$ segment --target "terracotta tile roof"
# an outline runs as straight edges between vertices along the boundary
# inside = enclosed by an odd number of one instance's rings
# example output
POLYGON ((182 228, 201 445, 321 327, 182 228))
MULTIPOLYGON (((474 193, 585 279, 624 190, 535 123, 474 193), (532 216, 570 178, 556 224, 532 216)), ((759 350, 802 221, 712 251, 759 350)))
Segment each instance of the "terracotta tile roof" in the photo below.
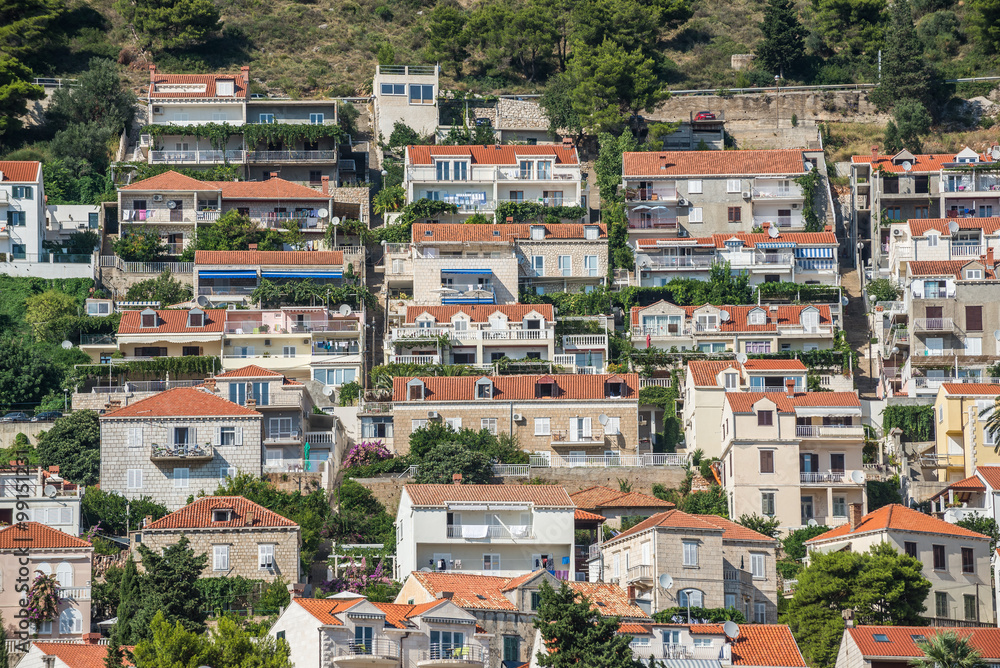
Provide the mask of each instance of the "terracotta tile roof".
POLYGON ((354 599, 332 599, 298 598, 292 599, 291 603, 299 605, 312 615, 324 625, 342 626, 343 622, 335 616, 347 610, 363 600, 361 597, 354 599))
POLYGON ((969 642, 980 654, 984 660, 994 663, 1000 658, 1000 628, 974 628, 886 626, 859 626, 846 629, 862 654, 866 657, 907 657, 911 658, 922 657, 923 653, 912 636, 922 636, 928 638, 937 633, 953 633, 962 638, 967 638, 969 642), (887 637, 888 642, 879 642, 873 637, 879 633, 887 637))
POLYGON ((138 401, 127 406, 104 414, 100 419, 113 418, 191 417, 227 417, 231 416, 246 417, 260 417, 260 413, 222 398, 209 392, 194 388, 174 388, 138 401))
POLYGON ((963 528, 898 504, 890 504, 865 515, 861 520, 856 529, 852 531, 849 522, 805 542, 815 544, 854 535, 883 531, 903 531, 955 536, 988 540, 986 536, 963 528))
POLYGON ((796 407, 855 407, 860 408, 860 401, 857 394, 853 392, 797 392, 790 398, 783 392, 726 392, 726 399, 734 413, 752 413, 754 404, 763 399, 767 399, 775 404, 779 413, 794 413, 796 407))
POLYGON ((373 602, 371 603, 386 614, 386 624, 401 629, 407 628, 413 625, 408 621, 414 617, 439 606, 445 601, 441 600, 437 600, 415 605, 389 603, 379 602, 373 602))
POLYGON ((569 495, 578 508, 596 510, 602 508, 673 508, 674 504, 656 497, 636 492, 624 493, 605 486, 594 486, 569 495))
POLYGON ((543 507, 576 508, 563 487, 556 485, 458 485, 436 484, 410 484, 402 487, 415 506, 440 506, 450 502, 521 502, 543 507))
POLYGON ((272 370, 266 369, 257 365, 252 364, 217 375, 214 378, 274 378, 283 377, 282 374, 272 370))
POLYGON ((37 161, 0 161, 0 172, 3 176, 2 183, 13 182, 29 182, 34 183, 42 180, 41 167, 41 163, 37 161))
POLYGON ((222 75, 182 74, 168 74, 156 72, 151 72, 149 93, 149 97, 158 99, 169 98, 216 98, 216 80, 234 80, 234 96, 224 96, 224 99, 238 99, 247 97, 246 83, 242 74, 222 75), (157 90, 157 84, 204 84, 205 92, 174 92, 157 90))
POLYGON ((195 251, 195 265, 202 265, 292 266, 314 266, 318 265, 339 266, 344 264, 342 251, 199 251, 195 251))
MULTIPOLYGON (((910 161, 912 166, 910 173, 931 173, 940 171, 943 166, 954 162, 955 154, 922 154, 914 156, 914 160, 910 161)), ((879 155, 874 158, 870 155, 852 156, 852 164, 869 164, 875 169, 880 168, 884 171, 899 174, 905 171, 901 164, 894 164, 892 160, 894 156, 886 155, 879 155)))
POLYGON ((473 165, 517 165, 520 157, 537 157, 554 156, 556 164, 580 164, 575 147, 564 147, 560 145, 469 145, 451 146, 411 145, 405 149, 410 165, 432 165, 434 156, 469 156, 473 165))
POLYGON ((775 248, 767 244, 782 243, 794 244, 798 246, 814 246, 839 245, 836 235, 831 230, 822 232, 781 232, 779 236, 775 238, 766 233, 743 233, 715 234, 708 237, 694 238, 638 239, 638 247, 677 246, 713 247, 717 249, 727 249, 726 241, 740 240, 745 248, 755 248, 760 245, 765 248, 775 248))
POLYGON ((729 540, 748 541, 778 543, 775 539, 745 527, 726 518, 716 515, 707 514, 698 517, 724 530, 723 540, 729 540))
POLYGON ((749 359, 742 365, 746 371, 765 371, 774 370, 797 371, 806 371, 807 367, 799 360, 789 359, 749 359))
POLYGON ((708 360, 710 361, 696 360, 688 362, 688 369, 690 370, 693 381, 696 387, 720 387, 717 377, 719 373, 726 369, 733 369, 740 371, 740 364, 734 360, 724 361, 708 360))
POLYGON ((805 668, 806 664, 788 626, 773 624, 742 624, 740 628, 740 636, 731 644, 732 664, 742 666, 765 666, 774 667, 805 668))
POLYGON ((942 385, 949 395, 965 395, 988 396, 996 396, 1000 395, 1000 384, 968 383, 943 383, 942 385))
POLYGON ((645 626, 641 624, 627 622, 621 624, 617 633, 635 636, 636 635, 651 635, 652 633, 651 627, 645 626))
POLYGON ((925 219, 909 219, 908 224, 911 236, 922 236, 932 229, 937 231, 944 236, 952 236, 949 227, 950 222, 957 224, 960 230, 980 229, 988 235, 997 233, 1000 229, 1000 217, 989 217, 977 218, 947 218, 925 219))
POLYGON ((971 263, 984 265, 984 278, 993 278, 995 274, 995 269, 986 265, 981 261, 976 259, 966 259, 964 260, 911 261, 907 263, 907 269, 910 276, 953 276, 957 279, 962 279, 961 270, 971 263))
POLYGON ((628 176, 672 176, 695 175, 717 176, 730 175, 796 175, 805 173, 803 150, 778 149, 772 150, 688 151, 647 152, 626 152, 623 156, 623 175, 628 176))
POLYGON ((976 490, 985 491, 985 486, 982 481, 978 476, 973 476, 951 484, 948 486, 953 489, 976 490))
POLYGON ((995 465, 993 466, 977 466, 976 472, 984 480, 988 483, 993 490, 1000 491, 1000 466, 995 465))
POLYGON ((506 316, 509 321, 521 321, 528 313, 537 312, 548 322, 554 322, 555 318, 552 304, 509 304, 507 305, 464 305, 442 306, 407 306, 406 323, 414 323, 418 317, 426 313, 434 317, 435 321, 441 323, 450 323, 453 316, 459 313, 463 313, 469 316, 471 322, 486 323, 492 315, 499 312, 506 316))
POLYGON ((223 200, 270 199, 293 200, 314 200, 318 202, 328 202, 330 197, 317 190, 279 178, 271 178, 263 181, 231 181, 213 182, 222 193, 223 200))
POLYGON ((140 191, 144 192, 153 191, 218 191, 219 189, 215 183, 198 180, 171 170, 154 176, 119 188, 120 191, 140 191))
MULTIPOLYGON (((532 225, 519 223, 485 224, 417 223, 412 226, 412 243, 459 242, 496 242, 511 243, 515 241, 530 241, 532 225)), ((607 228, 605 224, 588 225, 571 223, 549 225, 543 224, 545 231, 545 240, 568 239, 584 240, 585 236, 585 227, 598 227, 598 239, 607 239, 607 228)))
POLYGON ((91 548, 91 544, 84 540, 37 522, 30 521, 6 526, 0 530, 0 550, 7 550, 20 548, 37 549, 80 548, 91 548))
POLYGON ((249 526, 256 528, 271 528, 298 527, 296 523, 258 504, 240 496, 205 496, 170 514, 145 526, 142 531, 163 529, 245 528, 249 526), (230 521, 213 521, 213 510, 232 509, 230 521), (248 525, 247 519, 252 513, 253 519, 252 525, 248 525))
POLYGON ((604 516, 593 513, 577 508, 575 512, 574 520, 579 521, 595 521, 600 522, 607 521, 604 516))
POLYGON ((724 628, 722 624, 692 624, 687 626, 691 633, 696 635, 705 634, 724 634, 724 628))
POLYGON ((597 583, 573 581, 567 583, 570 588, 589 599, 591 603, 591 609, 599 612, 604 616, 616 616, 630 618, 648 618, 647 614, 634 603, 630 603, 627 591, 616 585, 608 583, 597 583))
MULTIPOLYGON (((94 645, 82 643, 58 643, 34 641, 32 644, 40 650, 44 655, 56 657, 70 668, 104 668, 108 650, 108 645, 94 645)), ((121 646, 129 652, 134 651, 134 646, 121 646)), ((134 662, 126 660, 123 665, 134 666, 134 662)))
POLYGON ((705 521, 702 516, 689 514, 679 510, 670 510, 652 516, 605 542, 607 544, 619 541, 656 527, 687 529, 715 532, 724 530, 712 523, 705 521))
POLYGON ((204 325, 200 327, 187 327, 189 310, 156 310, 158 326, 154 327, 141 327, 141 310, 122 311, 118 334, 170 334, 179 333, 188 334, 221 333, 224 327, 226 315, 225 309, 205 309, 204 325))
MULTIPOLYGON (((425 384, 424 401, 476 401, 487 404, 492 401, 531 400, 538 398, 537 385, 543 375, 512 375, 508 376, 416 377, 425 384), (487 377, 493 384, 493 400, 475 400, 476 382, 487 377)), ((556 396, 545 400, 608 400, 606 382, 613 374, 560 374, 549 378, 555 378, 556 396)), ((613 401, 637 400, 639 388, 638 373, 620 374, 625 383, 624 399, 613 401)), ((395 377, 393 385, 393 402, 407 402, 407 385, 414 377, 395 377)))
MULTIPOLYGON (((718 323, 718 333, 722 334, 736 332, 776 332, 779 327, 787 327, 800 324, 802 313, 808 309, 814 309, 819 312, 819 326, 828 326, 833 324, 829 305, 780 305, 774 310, 767 306, 748 305, 744 306, 725 305, 721 306, 707 305, 682 307, 688 320, 692 319, 697 310, 707 307, 728 311, 730 317, 728 321, 718 323), (748 325, 748 315, 755 310, 763 310, 766 324, 760 325, 748 325)), ((665 301, 661 301, 645 307, 632 306, 632 325, 640 325, 642 312, 665 301)))
POLYGON ((427 592, 436 597, 442 591, 452 592, 452 601, 460 607, 472 609, 516 611, 518 609, 502 592, 511 579, 501 577, 453 573, 415 571, 409 576, 416 579, 427 592))
POLYGON ((503 587, 503 592, 509 592, 521 586, 537 577, 546 571, 543 570, 537 570, 509 579, 503 587))

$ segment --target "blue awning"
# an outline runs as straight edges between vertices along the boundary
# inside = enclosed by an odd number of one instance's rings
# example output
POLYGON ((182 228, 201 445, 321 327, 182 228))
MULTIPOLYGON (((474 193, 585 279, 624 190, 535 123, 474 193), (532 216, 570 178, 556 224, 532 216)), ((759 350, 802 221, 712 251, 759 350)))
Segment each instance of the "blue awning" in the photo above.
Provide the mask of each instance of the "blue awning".
POLYGON ((285 272, 262 272, 262 278, 296 278, 300 279, 309 278, 342 278, 344 272, 338 271, 287 271, 285 272))
POLYGON ((198 273, 199 278, 233 279, 234 278, 257 278, 257 271, 235 270, 200 270, 198 273))
POLYGON ((774 248, 793 248, 796 246, 796 242, 759 242, 755 244, 757 248, 769 249, 774 248))
POLYGON ((492 275, 492 269, 442 269, 440 273, 454 274, 477 275, 492 275))
POLYGON ((795 258, 833 258, 833 248, 795 248, 795 258))
POLYGON ((480 298, 464 297, 442 297, 442 304, 447 305, 478 304, 495 304, 495 297, 491 296, 491 297, 480 298))

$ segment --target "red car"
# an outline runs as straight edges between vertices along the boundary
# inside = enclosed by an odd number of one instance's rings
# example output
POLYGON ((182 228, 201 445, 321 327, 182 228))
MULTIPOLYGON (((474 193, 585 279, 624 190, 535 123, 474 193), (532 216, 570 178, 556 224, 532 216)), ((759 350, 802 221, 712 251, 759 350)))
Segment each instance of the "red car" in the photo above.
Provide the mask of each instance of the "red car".
POLYGON ((715 113, 708 111, 701 111, 696 114, 695 119, 697 121, 712 120, 716 120, 716 116, 715 113))

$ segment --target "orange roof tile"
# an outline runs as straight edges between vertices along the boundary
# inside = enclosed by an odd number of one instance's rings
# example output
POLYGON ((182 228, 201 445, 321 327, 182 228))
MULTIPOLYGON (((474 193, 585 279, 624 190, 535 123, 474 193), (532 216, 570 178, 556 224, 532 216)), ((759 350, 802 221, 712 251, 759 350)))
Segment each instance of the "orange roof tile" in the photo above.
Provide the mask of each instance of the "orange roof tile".
POLYGON ((258 366, 258 365, 252 364, 217 375, 214 378, 272 378, 283 377, 281 373, 258 366))
POLYGON ((417 318, 426 313, 434 317, 436 322, 445 323, 450 323, 453 316, 459 313, 463 313, 469 316, 471 322, 486 323, 492 315, 498 312, 506 316, 509 321, 522 321, 529 313, 536 312, 549 322, 553 322, 555 318, 552 304, 509 304, 505 305, 464 305, 442 306, 407 306, 406 323, 414 323, 417 318))
POLYGON ((953 223, 957 224, 960 230, 968 230, 972 229, 981 230, 986 234, 993 234, 1000 230, 1000 217, 990 217, 974 218, 947 218, 925 219, 908 219, 908 225, 911 236, 922 236, 932 229, 937 231, 944 236, 951 236, 949 225, 953 223))
POLYGON ((624 493, 605 486, 593 486, 569 495, 578 508, 594 509, 609 508, 673 508, 674 504, 656 497, 636 492, 624 493))
POLYGON ((411 145, 406 147, 406 154, 410 165, 432 165, 434 157, 469 156, 472 164, 485 165, 517 165, 519 158, 553 156, 556 164, 580 164, 575 147, 564 147, 560 145, 464 145, 450 146, 428 145, 411 145))
POLYGON ((584 596, 591 602, 591 609, 599 612, 603 616, 616 616, 628 618, 648 618, 647 614, 634 603, 629 601, 628 592, 620 587, 609 583, 597 583, 577 581, 567 582, 571 589, 584 596))
POLYGON ((117 418, 187 417, 260 417, 260 413, 222 398, 204 390, 187 387, 171 389, 138 401, 127 406, 104 414, 100 419, 117 418))
POLYGON ((1000 491, 1000 465, 981 465, 977 467, 976 472, 984 480, 988 483, 993 490, 1000 491))
POLYGON ((0 161, 0 173, 2 173, 2 183, 17 182, 34 183, 42 180, 41 167, 41 163, 37 161, 0 161))
POLYGON ((5 550, 24 548, 34 549, 87 548, 91 548, 91 543, 38 522, 30 521, 9 525, 0 529, 0 549, 5 550))
POLYGON ((360 597, 353 599, 332 599, 298 598, 292 599, 291 603, 299 605, 312 615, 324 625, 342 626, 343 622, 335 616, 346 611, 364 599, 360 597))
POLYGON ((297 527, 296 523, 264 507, 241 496, 206 496, 198 499, 184 507, 145 526, 142 531, 162 529, 247 528, 274 528, 297 527), (213 521, 213 510, 231 510, 230 519, 226 521, 213 521), (248 524, 248 519, 252 515, 252 524, 248 524))
POLYGON ((739 363, 733 360, 726 361, 712 360, 693 360, 688 363, 688 369, 690 370, 693 381, 696 387, 719 387, 717 375, 726 369, 733 369, 740 372, 740 367, 739 363))
POLYGON ((807 367, 799 360, 795 359, 749 359, 743 364, 743 368, 747 371, 763 371, 774 370, 797 371, 806 371, 807 367))
POLYGON ((574 520, 579 521, 593 521, 602 522, 607 520, 604 516, 593 513, 577 508, 575 512, 574 520))
POLYGON ((987 662, 994 663, 1000 658, 1000 628, 974 628, 891 626, 859 626, 846 629, 864 657, 904 657, 915 658, 925 656, 913 636, 928 638, 937 633, 953 633, 962 638, 967 638, 971 644, 987 662), (888 641, 876 641, 874 636, 878 634, 884 635, 888 641))
MULTIPOLYGON (((819 325, 828 326, 833 324, 829 305, 780 305, 774 310, 767 306, 746 305, 742 306, 727 305, 715 306, 705 304, 700 306, 686 306, 682 307, 688 319, 692 319, 697 311, 707 306, 728 312, 730 316, 728 321, 718 323, 718 333, 745 332, 776 332, 779 326, 786 327, 801 324, 801 314, 810 308, 819 312, 819 325), (759 310, 764 312, 765 325, 748 325, 749 313, 759 310)), ((640 325, 642 312, 661 303, 669 303, 662 301, 644 307, 632 306, 632 326, 640 325)))
POLYGON ((775 404, 779 413, 794 413, 796 407, 831 407, 860 408, 860 401, 857 394, 853 392, 799 392, 790 397, 783 392, 726 392, 726 399, 734 413, 752 413, 754 404, 765 398, 775 404))
POLYGON ((851 530, 849 522, 805 542, 815 544, 849 536, 882 531, 902 531, 957 536, 968 538, 988 540, 986 536, 963 528, 898 504, 892 504, 882 507, 864 516, 855 530, 851 530))
POLYGON ((724 530, 723 540, 753 541, 758 542, 771 542, 776 543, 776 540, 758 532, 754 531, 728 519, 717 515, 707 514, 698 517, 724 530))
POLYGON ((973 476, 951 484, 948 487, 954 489, 975 490, 985 490, 985 486, 982 481, 978 476, 973 476))
POLYGON ((242 74, 227 74, 215 75, 193 74, 167 74, 153 71, 150 78, 149 97, 158 99, 169 98, 216 98, 216 81, 221 80, 234 80, 234 96, 224 96, 225 99, 238 99, 247 97, 247 83, 242 74), (157 90, 157 84, 202 84, 206 87, 204 92, 176 92, 157 90))
POLYGON ((670 510, 652 516, 605 542, 606 545, 627 538, 656 527, 687 529, 712 532, 725 531, 719 527, 702 519, 702 516, 689 514, 679 510, 670 510))
POLYGON ((995 268, 987 265, 977 259, 966 259, 962 260, 911 261, 906 264, 910 276, 953 276, 957 279, 962 279, 961 272, 968 264, 980 264, 984 266, 984 278, 995 278, 995 268))
MULTIPOLYGON (((35 641, 31 643, 40 650, 44 655, 56 657, 70 668, 104 668, 108 650, 108 645, 102 645, 82 643, 60 643, 35 641)), ((134 646, 121 646, 130 653, 134 650, 134 646)), ((123 665, 134 666, 134 662, 126 660, 123 665)))
MULTIPOLYGON (((475 401, 476 382, 487 377, 493 384, 493 401, 530 400, 540 398, 537 389, 538 381, 546 376, 536 375, 512 375, 508 376, 420 377, 395 377, 393 385, 393 402, 407 402, 407 383, 415 379, 420 380, 425 386, 424 402, 443 401, 475 401)), ((545 400, 609 400, 606 384, 612 374, 560 374, 553 377, 558 390, 553 397, 545 400)), ((624 400, 637 400, 639 388, 638 373, 621 374, 625 382, 624 400)), ((486 403, 491 400, 479 400, 486 403)))
POLYGON ((217 182, 201 181, 171 170, 146 179, 141 180, 119 188, 120 191, 218 191, 217 182))
POLYGON ((276 177, 261 181, 228 181, 214 182, 221 191, 223 200, 256 200, 260 199, 303 200, 313 200, 317 202, 328 202, 330 197, 317 190, 276 177))
POLYGON ((509 579, 502 589, 506 592, 513 590, 521 586, 539 576, 546 571, 543 570, 537 570, 509 579))
POLYGON ((1000 384, 972 383, 943 383, 942 385, 947 393, 952 395, 1000 396, 1000 384))
POLYGON ((696 151, 629 152, 623 153, 623 175, 628 176, 672 176, 695 175, 715 176, 732 175, 796 175, 805 173, 803 151, 791 149, 768 150, 696 151))
POLYGON ((791 632, 787 625, 767 624, 740 624, 740 636, 731 643, 732 664, 740 666, 760 666, 798 668, 805 668, 806 664, 791 632))
POLYGON ((189 310, 156 310, 158 324, 154 327, 141 327, 141 310, 122 311, 118 334, 168 334, 179 333, 188 334, 221 333, 224 327, 226 315, 225 309, 205 309, 204 314, 204 325, 200 327, 188 327, 188 320, 189 310))
MULTIPOLYGON (((922 154, 913 156, 915 159, 911 161, 911 168, 910 173, 931 173, 940 171, 944 165, 954 162, 954 154, 922 154)), ((882 171, 893 173, 901 173, 905 171, 901 164, 893 164, 893 156, 887 155, 879 155, 874 158, 870 155, 852 156, 852 164, 869 164, 875 169, 881 168, 882 171)))
MULTIPOLYGON (((467 242, 492 242, 511 243, 515 241, 531 241, 530 229, 534 225, 520 223, 486 224, 417 223, 412 226, 412 243, 467 242)), ((543 224, 545 231, 545 240, 564 239, 577 239, 581 240, 585 238, 585 227, 598 227, 598 239, 607 239, 607 229, 605 224, 584 225, 575 223, 564 223, 551 225, 543 224)))
POLYGON ((563 487, 556 485, 464 485, 432 484, 409 484, 402 487, 415 506, 440 506, 450 502, 514 502, 531 503, 537 506, 547 507, 576 508, 563 487))
POLYGON ((651 627, 645 626, 641 624, 627 622, 621 624, 617 633, 631 635, 651 635, 652 633, 651 627))
POLYGON ((320 265, 339 266, 344 264, 342 251, 199 251, 195 251, 195 265, 202 265, 292 266, 311 266, 320 265))

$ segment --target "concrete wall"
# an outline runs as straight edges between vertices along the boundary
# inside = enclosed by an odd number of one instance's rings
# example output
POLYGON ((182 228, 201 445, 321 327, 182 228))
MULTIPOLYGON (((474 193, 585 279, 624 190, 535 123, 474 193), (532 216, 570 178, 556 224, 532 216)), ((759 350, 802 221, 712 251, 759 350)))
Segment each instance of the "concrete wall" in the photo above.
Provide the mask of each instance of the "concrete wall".
POLYGON ((29 441, 33 446, 37 444, 37 438, 40 432, 50 430, 53 423, 47 422, 45 423, 0 423, 0 447, 7 448, 12 446, 18 433, 23 433, 28 437, 29 441))

